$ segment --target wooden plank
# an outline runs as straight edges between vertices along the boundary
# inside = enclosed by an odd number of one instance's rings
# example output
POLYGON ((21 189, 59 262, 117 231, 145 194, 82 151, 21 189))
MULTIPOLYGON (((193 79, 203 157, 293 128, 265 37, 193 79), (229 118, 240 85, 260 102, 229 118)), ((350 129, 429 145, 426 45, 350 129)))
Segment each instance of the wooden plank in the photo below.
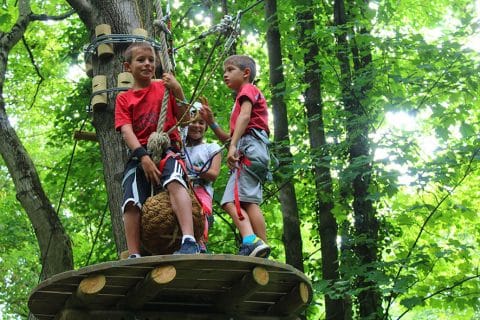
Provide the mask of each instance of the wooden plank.
POLYGON ((298 312, 298 310, 305 307, 310 299, 310 293, 308 289, 308 284, 301 282, 296 286, 286 295, 279 300, 267 311, 271 314, 290 314, 298 312))
POLYGON ((263 267, 257 266, 250 272, 245 273, 243 277, 238 281, 225 293, 218 296, 217 303, 217 309, 225 311, 237 310, 239 305, 240 304, 262 287, 267 285, 269 280, 269 276, 268 271, 263 267))
POLYGON ((28 305, 33 314, 45 317, 62 314, 74 317, 77 313, 83 316, 88 315, 89 319, 98 315, 98 319, 128 319, 128 309, 137 308, 136 314, 143 314, 147 311, 156 316, 148 320, 160 319, 157 314, 175 314, 176 319, 189 319, 190 315, 201 317, 206 314, 213 314, 216 318, 205 319, 256 319, 262 317, 266 319, 294 319, 311 300, 313 291, 310 282, 306 276, 291 266, 274 261, 258 258, 227 255, 160 255, 155 256, 107 262, 59 274, 39 284, 30 296, 28 305), (94 299, 87 299, 70 307, 66 302, 73 297, 78 298, 78 289, 85 280, 100 274, 105 277, 105 285, 94 295, 94 299), (292 291, 300 283, 306 283, 306 303, 298 303, 299 296, 292 295, 292 291), (286 312, 273 306, 288 304, 278 302, 282 300, 294 300, 288 310, 293 310, 291 314, 280 314, 286 312), (170 266, 176 270, 174 276, 167 277, 168 272, 157 272, 170 266), (103 317, 110 312, 120 317, 103 317), (217 302, 224 299, 225 304, 217 302))
POLYGON ((96 310, 85 312, 78 310, 66 310, 62 316, 61 320, 106 320, 104 319, 113 320, 129 319, 142 320, 176 320, 180 319, 185 320, 299 320, 297 316, 278 317, 278 316, 273 317, 262 315, 254 315, 256 316, 246 315, 220 314, 215 312, 199 313, 171 312, 164 312, 150 311, 136 312, 121 310, 104 311, 96 310))

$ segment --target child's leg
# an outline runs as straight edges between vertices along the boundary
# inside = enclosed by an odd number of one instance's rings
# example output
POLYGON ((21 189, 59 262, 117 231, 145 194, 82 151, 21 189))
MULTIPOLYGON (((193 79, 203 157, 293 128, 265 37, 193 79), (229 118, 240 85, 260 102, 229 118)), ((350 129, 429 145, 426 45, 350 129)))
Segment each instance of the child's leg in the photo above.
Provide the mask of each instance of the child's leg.
POLYGON ((242 203, 242 209, 245 210, 250 221, 251 228, 252 228, 254 233, 265 242, 267 242, 267 238, 265 220, 262 212, 258 204, 254 203, 242 203))
POLYGON ((243 238, 254 233, 249 216, 245 210, 241 208, 244 219, 242 220, 239 219, 236 208, 233 202, 228 202, 223 205, 223 209, 230 215, 234 223, 238 229, 242 238, 243 238))
POLYGON ((125 207, 124 217, 123 215, 124 223, 125 233, 128 251, 129 255, 136 254, 140 254, 140 228, 141 218, 140 209, 132 203, 128 203, 125 207))
POLYGON ((169 192, 170 200, 172 207, 173 211, 177 217, 183 235, 189 235, 193 237, 194 233, 193 227, 192 208, 192 204, 190 196, 187 191, 183 185, 176 181, 171 181, 166 187, 169 192))
POLYGON ((125 234, 129 256, 135 254, 139 257, 141 250, 140 230, 141 224, 141 213, 140 204, 143 204, 151 192, 150 184, 146 179, 143 170, 139 170, 138 165, 138 161, 128 161, 124 174, 124 178, 122 183, 122 187, 124 192, 123 199, 123 205, 122 210, 124 213, 123 217, 124 223, 125 234))

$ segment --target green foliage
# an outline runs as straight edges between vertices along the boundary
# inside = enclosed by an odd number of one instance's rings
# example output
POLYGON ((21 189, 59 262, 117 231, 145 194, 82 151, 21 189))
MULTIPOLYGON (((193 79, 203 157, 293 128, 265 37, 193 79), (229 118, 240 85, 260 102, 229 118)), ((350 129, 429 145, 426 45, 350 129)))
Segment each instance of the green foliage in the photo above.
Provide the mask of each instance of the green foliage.
MULTIPOLYGON (((358 45, 371 48, 373 63, 353 80, 355 94, 365 93, 360 102, 365 114, 349 121, 340 87, 340 69, 336 56, 338 48, 333 34, 344 31, 333 26, 331 3, 316 3, 307 9, 315 14, 315 27, 310 33, 321 50, 316 59, 322 79, 322 116, 327 145, 311 151, 303 96, 305 89, 303 74, 310 64, 303 65, 303 57, 308 48, 299 47, 296 11, 305 6, 297 1, 277 1, 286 89, 280 93, 287 105, 292 156, 290 165, 275 173, 295 183, 303 243, 304 267, 314 286, 314 300, 306 313, 309 319, 323 319, 324 295, 334 298, 346 297, 356 304, 354 296, 364 289, 356 286, 359 275, 377 286, 383 298, 388 319, 473 319, 480 316, 478 296, 480 281, 478 274, 480 229, 478 223, 480 203, 478 194, 480 147, 477 134, 480 130, 478 52, 465 46, 476 41, 472 36, 478 33, 473 1, 384 1, 372 2, 363 17, 357 3, 349 3, 348 8, 359 17, 348 22, 349 30, 370 30, 356 39, 358 45), (339 226, 341 280, 334 282, 323 280, 317 193, 313 168, 317 164, 329 168, 332 176, 333 212, 339 226), (351 253, 357 244, 373 240, 355 237, 352 209, 352 181, 367 166, 372 177, 367 199, 372 201, 381 225, 377 242, 379 260, 374 264, 363 264, 351 253), (347 127, 365 123, 369 125, 368 142, 373 154, 350 161, 347 127)), ((67 77, 88 39, 87 32, 75 15, 59 23, 31 23, 25 36, 43 80, 39 77, 21 41, 11 53, 3 93, 10 120, 35 163, 45 190, 57 210, 72 240, 76 267, 116 259, 98 146, 94 142, 73 141, 74 130, 93 131, 86 109, 90 92, 90 80, 67 77), (35 91, 40 82, 39 93, 35 98, 35 91)), ((193 3, 185 1, 172 12, 174 44, 178 48, 176 73, 189 99, 194 90, 207 97, 221 126, 227 128, 233 99, 222 80, 223 42, 215 48, 215 35, 187 43, 209 28, 195 17, 199 14, 210 17, 214 25, 223 15, 212 2, 193 3), (206 65, 205 73, 197 86, 200 74, 206 65), (206 59, 214 48, 212 61, 206 59)), ((19 206, 6 167, 0 163, 0 230, 2 234, 0 269, 4 279, 0 288, 4 316, 26 316, 26 296, 37 283, 40 270, 37 245, 27 217, 19 206)), ((259 66, 258 85, 270 102, 270 97, 263 8, 260 4, 242 17, 242 33, 236 44, 237 53, 251 54, 259 66)), ((214 224, 210 233, 209 250, 214 253, 236 253, 239 233, 219 204, 229 173, 225 166, 215 184, 214 224)), ((263 205, 273 259, 283 261, 285 257, 282 240, 283 225, 277 190, 274 185, 265 185, 263 205)), ((0 32, 9 31, 18 14, 13 0, 1 4, 8 9, 0 13, 0 32)), ((67 11, 66 3, 57 1, 32 1, 34 13, 52 13, 67 11)), ((228 12, 233 15, 253 4, 244 0, 229 2, 228 12)), ((214 140, 210 129, 207 139, 214 140)))

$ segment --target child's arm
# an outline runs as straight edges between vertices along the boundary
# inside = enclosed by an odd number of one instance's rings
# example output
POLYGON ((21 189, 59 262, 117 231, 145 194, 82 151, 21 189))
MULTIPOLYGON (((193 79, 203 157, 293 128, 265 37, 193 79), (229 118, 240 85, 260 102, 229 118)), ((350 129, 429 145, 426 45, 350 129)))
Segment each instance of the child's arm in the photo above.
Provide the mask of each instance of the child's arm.
MULTIPOLYGON (((214 182, 218 176, 220 172, 221 162, 221 153, 217 153, 213 158, 211 162, 210 168, 206 171, 200 174, 200 178, 214 182)), ((202 168, 198 168, 199 171, 202 168)))
POLYGON ((239 156, 237 152, 237 144, 245 132, 246 129, 250 120, 251 111, 253 106, 250 100, 246 99, 241 104, 240 113, 236 121, 235 128, 230 144, 227 156, 227 162, 228 166, 232 169, 238 167, 239 156))
POLYGON ((149 155, 145 154, 147 150, 141 150, 142 146, 139 142, 134 132, 131 124, 126 124, 121 127, 121 132, 124 140, 129 149, 133 152, 139 153, 140 161, 146 177, 148 181, 153 183, 160 184, 160 177, 161 173, 149 155))
POLYGON ((199 111, 199 112, 201 116, 206 122, 215 134, 219 139, 221 141, 224 143, 228 141, 230 139, 230 135, 223 130, 215 121, 212 110, 211 109, 208 105, 204 103, 203 102, 202 107, 199 111))
MULTIPOLYGON (((180 84, 174 76, 170 73, 163 73, 162 79, 167 89, 169 89, 176 99, 183 101, 185 100, 185 96, 182 88, 180 84)), ((177 104, 177 108, 175 115, 178 120, 187 121, 191 118, 188 112, 186 114, 187 105, 177 104), (182 117, 183 115, 183 119, 181 119, 182 117)))

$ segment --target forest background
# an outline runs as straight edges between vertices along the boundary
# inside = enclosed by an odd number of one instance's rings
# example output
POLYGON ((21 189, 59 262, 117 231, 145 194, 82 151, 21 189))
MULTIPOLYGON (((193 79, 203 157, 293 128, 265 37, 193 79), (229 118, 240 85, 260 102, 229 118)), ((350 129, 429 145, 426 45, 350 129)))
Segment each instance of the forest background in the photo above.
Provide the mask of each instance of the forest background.
MULTIPOLYGON (((310 276, 315 290, 314 302, 305 312, 306 319, 480 319, 479 134, 479 40, 480 6, 477 1, 308 1, 171 1, 172 36, 177 76, 189 98, 200 90, 209 100, 222 127, 227 128, 232 102, 222 79, 222 53, 228 36, 215 32, 201 37, 226 14, 236 17, 241 11, 240 34, 228 52, 250 54, 259 66, 258 85, 269 101, 272 111, 273 151, 281 163, 274 173, 274 181, 266 184, 263 204, 273 260, 290 263, 310 276)), ((116 259, 124 246, 115 189, 115 177, 104 164, 115 161, 122 168, 125 154, 108 154, 108 142, 119 145, 120 136, 111 130, 111 118, 90 110, 91 79, 85 75, 84 49, 92 40, 92 26, 108 20, 105 7, 129 11, 129 5, 143 15, 136 18, 150 27, 155 13, 151 1, 50 1, 4 0, 0 2, 0 160, 0 275, 0 313, 2 319, 26 319, 28 294, 43 279, 61 271, 116 259), (97 131, 98 142, 72 139, 75 131, 97 131), (88 10, 100 12, 89 21, 88 10)), ((209 247, 213 253, 236 253, 238 235, 217 203, 209 247)), ((218 202, 228 174, 224 167, 215 187, 218 202)), ((112 80, 120 66, 108 66, 112 80)), ((99 62, 93 66, 95 75, 103 69, 99 62)), ((115 95, 110 93, 110 109, 115 95)))

